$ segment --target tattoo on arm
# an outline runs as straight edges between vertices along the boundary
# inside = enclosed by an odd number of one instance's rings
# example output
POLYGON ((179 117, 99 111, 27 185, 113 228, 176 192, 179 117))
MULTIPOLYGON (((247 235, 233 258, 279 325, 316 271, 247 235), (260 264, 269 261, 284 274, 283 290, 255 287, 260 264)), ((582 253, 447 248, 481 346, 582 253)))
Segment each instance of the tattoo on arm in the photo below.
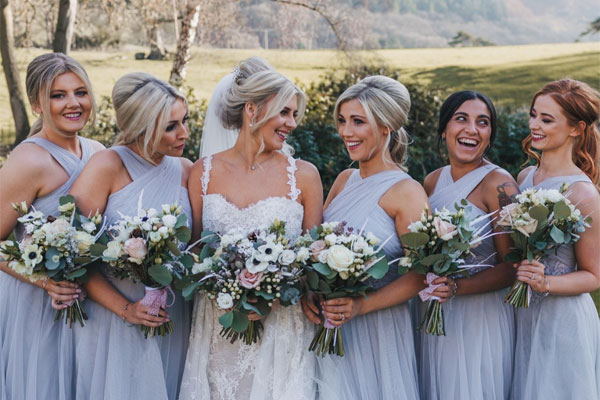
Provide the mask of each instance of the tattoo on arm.
POLYGON ((518 186, 513 182, 507 182, 497 186, 498 195, 499 203, 500 207, 503 207, 509 204, 516 202, 516 196, 520 191, 518 186), (509 192, 513 193, 511 196, 507 192, 507 188, 509 192))

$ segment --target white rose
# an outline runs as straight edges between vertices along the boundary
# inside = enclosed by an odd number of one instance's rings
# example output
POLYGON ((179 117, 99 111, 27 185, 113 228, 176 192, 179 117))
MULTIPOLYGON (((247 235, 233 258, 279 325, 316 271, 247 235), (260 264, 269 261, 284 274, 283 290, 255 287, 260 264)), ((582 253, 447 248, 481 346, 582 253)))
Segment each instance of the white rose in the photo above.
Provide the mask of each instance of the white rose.
POLYGON ((520 232, 524 235, 528 237, 537 230, 537 219, 531 218, 528 213, 524 213, 519 219, 514 222, 514 227, 520 232))
POLYGON ((93 222, 89 221, 82 224, 82 227, 86 232, 91 233, 96 229, 96 224, 93 222))
POLYGON ((169 228, 165 227, 167 226, 163 226, 159 228, 157 232, 158 232, 161 237, 166 238, 168 237, 169 233, 169 228))
POLYGON ((368 232, 366 238, 369 244, 373 246, 375 246, 380 243, 380 239, 375 236, 372 232, 368 232))
POLYGON ((75 208, 75 204, 71 202, 58 206, 58 211, 60 211, 62 213, 70 211, 74 209, 75 208))
POLYGON ((560 201, 564 199, 564 197, 558 190, 554 189, 549 189, 551 190, 546 190, 545 197, 549 202, 555 203, 560 201))
POLYGON ((307 261, 310 256, 310 253, 308 249, 309 248, 303 247, 299 249, 296 256, 296 261, 303 263, 307 261))
POLYGON ((107 247, 103 252, 103 257, 111 259, 115 259, 119 257, 122 253, 121 254, 122 250, 121 244, 120 242, 115 240, 116 241, 112 241, 108 242, 107 247))
POLYGON ((158 232, 154 232, 154 231, 149 233, 149 237, 150 241, 155 243, 160 242, 160 241, 162 238, 160 233, 158 232))
POLYGON ((355 252, 360 253, 364 253, 369 249, 369 245, 366 240, 362 237, 358 236, 360 237, 357 237, 352 246, 352 250, 355 252))
POLYGON ((195 274, 202 273, 207 271, 211 269, 212 265, 212 259, 208 257, 207 257, 200 263, 194 263, 193 267, 192 268, 192 273, 195 274))
POLYGON ((95 241, 93 236, 86 232, 81 231, 77 231, 74 235, 74 240, 76 241, 80 254, 84 253, 88 251, 90 247, 94 242, 95 241))
POLYGON ((149 222, 144 222, 139 226, 145 231, 152 231, 152 224, 149 222))
POLYGON ((223 292, 219 293, 216 301, 219 308, 224 309, 228 309, 232 307, 233 305, 233 299, 231 295, 227 293, 221 293, 223 292))
POLYGON ((145 216, 149 218, 149 219, 152 218, 156 217, 158 213, 157 210, 153 208, 150 208, 146 211, 145 216))
POLYGON ((417 221, 410 224, 409 224, 408 228, 410 231, 411 232, 419 232, 425 230, 424 228, 425 228, 424 224, 420 221, 417 221))
POLYGON ((336 245, 337 237, 335 234, 331 233, 331 234, 326 235, 324 239, 326 243, 330 246, 336 245))
POLYGON ((286 249, 279 255, 279 262, 283 265, 288 265, 294 262, 296 258, 296 254, 292 250, 286 249))
POLYGON ((500 210, 499 214, 499 218, 497 224, 501 226, 508 226, 506 227, 512 226, 513 221, 517 219, 522 212, 521 204, 517 203, 512 203, 505 206, 500 210))
POLYGON ((177 221, 177 217, 176 217, 173 215, 165 215, 162 217, 162 221, 165 227, 169 228, 173 228, 175 225, 177 221))
POLYGON ((328 266, 335 270, 339 272, 343 271, 347 271, 354 260, 354 253, 350 250, 344 246, 340 245, 333 245, 329 250, 326 259, 328 266))

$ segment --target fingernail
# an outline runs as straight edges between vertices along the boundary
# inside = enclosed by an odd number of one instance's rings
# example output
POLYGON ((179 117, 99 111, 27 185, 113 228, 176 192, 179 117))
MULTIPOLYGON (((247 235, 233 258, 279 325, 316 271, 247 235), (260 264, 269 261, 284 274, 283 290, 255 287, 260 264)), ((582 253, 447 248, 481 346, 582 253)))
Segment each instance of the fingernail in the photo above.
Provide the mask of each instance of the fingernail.
POLYGON ((77 289, 76 291, 77 293, 81 293, 81 289, 77 289))

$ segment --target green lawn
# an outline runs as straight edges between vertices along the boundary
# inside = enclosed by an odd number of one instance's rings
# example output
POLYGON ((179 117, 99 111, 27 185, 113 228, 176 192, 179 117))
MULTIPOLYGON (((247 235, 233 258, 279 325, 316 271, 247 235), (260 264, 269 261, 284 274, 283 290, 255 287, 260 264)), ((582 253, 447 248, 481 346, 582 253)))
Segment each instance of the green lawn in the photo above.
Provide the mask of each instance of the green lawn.
MULTIPOLYGON (((403 70, 407 80, 453 89, 472 88, 489 94, 499 105, 512 106, 521 106, 528 103, 533 93, 546 82, 567 76, 585 81, 595 87, 600 88, 600 42, 588 43, 576 43, 464 48, 409 49, 385 50, 353 53, 349 58, 342 54, 331 50, 310 51, 211 49, 193 49, 192 57, 187 70, 187 84, 193 87, 200 98, 207 98, 220 78, 230 71, 237 62, 253 55, 261 55, 287 76, 304 84, 317 80, 324 71, 333 69, 342 71, 350 62, 382 63, 403 70)), ((97 95, 109 95, 114 82, 125 73, 136 71, 145 71, 167 80, 172 61, 134 61, 134 52, 146 50, 142 48, 128 48, 121 51, 75 51, 71 55, 81 62, 87 70, 97 95)), ((0 130, 4 132, 5 141, 10 139, 10 133, 14 130, 5 80, 0 78, 0 130)), ((16 53, 24 85, 26 64, 34 57, 47 51, 38 49, 18 49, 16 53)))

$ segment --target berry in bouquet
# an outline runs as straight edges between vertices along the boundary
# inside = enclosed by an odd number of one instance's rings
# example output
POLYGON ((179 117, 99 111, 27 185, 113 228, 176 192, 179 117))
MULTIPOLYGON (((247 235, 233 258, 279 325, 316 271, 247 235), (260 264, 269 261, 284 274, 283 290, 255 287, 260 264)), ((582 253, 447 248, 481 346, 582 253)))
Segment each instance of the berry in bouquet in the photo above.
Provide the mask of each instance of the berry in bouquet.
MULTIPOLYGON (((347 227, 345 222, 327 222, 311 230, 309 234, 300 237, 296 243, 297 253, 308 255, 305 267, 306 282, 309 291, 317 294, 327 300, 345 297, 365 296, 368 291, 372 289, 370 282, 383 278, 388 271, 388 262, 382 249, 386 242, 377 246, 381 241, 370 232, 364 235, 362 229, 358 232, 354 232, 353 228, 347 227)), ((344 356, 344 348, 341 327, 335 327, 326 318, 318 329, 308 350, 315 351, 320 357, 329 354, 344 356)))
MULTIPOLYGON (((173 303, 168 304, 169 293, 174 301, 174 294, 170 286, 174 279, 181 278, 184 271, 184 266, 179 260, 184 253, 180 250, 191 239, 191 232, 187 224, 187 216, 181 212, 182 208, 176 204, 162 204, 160 212, 153 208, 143 209, 138 206, 138 214, 134 216, 124 216, 113 224, 107 230, 107 241, 105 245, 98 245, 93 247, 93 251, 107 263, 109 273, 119 279, 129 279, 135 283, 141 282, 145 287, 145 294, 141 303, 149 308, 149 314, 158 316, 161 309, 165 309, 173 303)), ((165 336, 173 331, 173 323, 169 321, 157 327, 141 326, 145 338, 156 335, 165 336)))
MULTIPOLYGON (((500 211, 498 223, 504 230, 508 231, 513 242, 513 247, 507 256, 505 260, 517 263, 525 259, 530 260, 539 260, 557 250, 560 245, 570 245, 578 241, 582 232, 590 226, 591 218, 582 216, 579 210, 567 198, 568 185, 563 184, 560 190, 529 188, 516 196, 516 202, 504 206, 500 211)), ((512 286, 505 297, 504 301, 516 307, 528 308, 531 296, 531 288, 527 283, 517 280, 512 286)))
MULTIPOLYGON (((102 216, 98 213, 88 218, 82 215, 75 205, 74 196, 66 195, 59 199, 58 216, 46 215, 32 207, 28 208, 25 202, 12 206, 19 215, 18 220, 23 226, 25 230, 25 237, 19 241, 6 240, 0 244, 0 255, 15 272, 33 281, 51 278, 56 281, 68 281, 83 284, 87 278, 88 266, 97 258, 92 255, 91 249, 100 238, 102 231, 102 216)), ((71 328, 76 321, 83 327, 87 316, 82 304, 83 296, 66 303, 67 307, 56 311, 54 320, 64 319, 65 323, 71 328)))
POLYGON ((399 236, 404 250, 404 257, 399 259, 398 267, 400 275, 412 270, 426 276, 426 281, 430 285, 419 293, 421 300, 427 304, 419 329, 428 334, 437 335, 445 335, 444 318, 442 306, 437 296, 432 295, 438 285, 431 284, 439 277, 458 277, 470 268, 483 266, 487 264, 467 264, 466 260, 473 255, 471 249, 475 247, 485 239, 494 235, 488 227, 489 223, 482 226, 477 227, 480 222, 494 213, 483 215, 473 220, 469 218, 470 208, 466 200, 462 200, 461 205, 455 204, 455 211, 451 212, 444 207, 441 211, 436 209, 430 216, 427 208, 422 212, 420 220, 409 224, 409 232, 399 236))
POLYGON ((260 338, 263 327, 261 320, 249 320, 248 315, 252 312, 264 317, 270 313, 275 302, 284 307, 296 304, 301 298, 302 255, 295 252, 285 234, 285 223, 276 219, 270 227, 257 229, 249 233, 235 229, 223 234, 206 231, 202 232, 200 241, 203 245, 200 254, 189 253, 180 260, 188 267, 188 274, 178 285, 182 290, 183 296, 188 299, 197 291, 205 293, 216 302, 216 307, 225 312, 218 318, 222 327, 221 334, 232 343, 241 338, 246 345, 256 343, 260 338))

